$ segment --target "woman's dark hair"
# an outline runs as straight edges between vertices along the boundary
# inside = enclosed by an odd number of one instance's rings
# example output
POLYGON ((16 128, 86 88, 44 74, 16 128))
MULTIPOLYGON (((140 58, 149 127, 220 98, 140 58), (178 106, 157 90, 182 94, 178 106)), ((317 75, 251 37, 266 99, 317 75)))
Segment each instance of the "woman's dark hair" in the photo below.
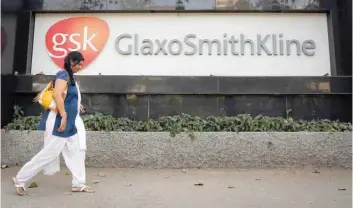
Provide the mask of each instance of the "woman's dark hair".
POLYGON ((74 82, 73 72, 71 68, 71 60, 74 64, 74 65, 78 64, 82 61, 84 61, 84 57, 83 56, 80 52, 76 51, 72 51, 65 57, 64 64, 64 68, 68 73, 70 80, 72 86, 75 86, 75 80, 74 82))

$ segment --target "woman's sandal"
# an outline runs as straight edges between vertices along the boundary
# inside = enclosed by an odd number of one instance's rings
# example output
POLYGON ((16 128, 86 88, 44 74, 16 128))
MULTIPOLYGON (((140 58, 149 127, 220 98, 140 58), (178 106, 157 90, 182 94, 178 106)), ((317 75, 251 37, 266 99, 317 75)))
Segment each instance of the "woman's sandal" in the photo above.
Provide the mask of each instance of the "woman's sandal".
POLYGON ((90 187, 86 185, 82 186, 84 187, 72 187, 72 192, 81 192, 90 193, 94 193, 95 191, 90 187))
POLYGON ((26 195, 27 195, 26 189, 24 185, 20 185, 16 178, 17 177, 12 177, 12 181, 16 189, 16 193, 21 196, 26 195))

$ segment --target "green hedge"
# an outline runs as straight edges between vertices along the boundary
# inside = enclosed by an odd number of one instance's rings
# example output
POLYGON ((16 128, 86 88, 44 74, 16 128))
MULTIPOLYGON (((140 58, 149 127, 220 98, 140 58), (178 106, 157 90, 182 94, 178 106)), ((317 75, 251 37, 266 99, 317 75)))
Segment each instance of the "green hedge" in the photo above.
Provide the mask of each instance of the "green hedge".
MULTIPOLYGON (((352 125, 349 123, 345 123, 337 121, 324 120, 313 120, 309 121, 303 120, 293 120, 290 115, 291 111, 287 111, 287 118, 279 117, 271 117, 260 115, 254 117, 244 114, 231 117, 218 117, 210 116, 203 119, 199 117, 185 114, 162 117, 157 120, 137 121, 131 120, 127 118, 119 118, 108 115, 104 115, 100 113, 82 116, 85 126, 88 131, 127 131, 150 132, 170 132, 173 137, 176 133, 183 132, 263 132, 297 132, 301 131, 316 132, 335 132, 352 131, 352 125)), ((32 116, 24 117, 21 108, 15 107, 14 121, 6 126, 6 130, 35 130, 41 116, 32 116)))

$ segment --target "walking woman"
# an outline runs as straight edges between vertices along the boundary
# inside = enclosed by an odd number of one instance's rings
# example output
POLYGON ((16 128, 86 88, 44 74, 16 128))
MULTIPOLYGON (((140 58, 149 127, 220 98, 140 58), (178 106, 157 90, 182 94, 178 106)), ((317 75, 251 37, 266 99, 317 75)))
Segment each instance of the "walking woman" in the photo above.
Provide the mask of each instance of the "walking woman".
POLYGON ((54 93, 54 98, 56 105, 57 113, 48 109, 44 114, 37 129, 44 131, 44 148, 28 162, 23 166, 16 176, 12 178, 17 194, 22 195, 27 194, 25 186, 28 181, 41 171, 46 175, 52 175, 60 170, 60 152, 63 155, 66 165, 72 173, 72 192, 87 192, 92 193, 94 192, 90 187, 85 185, 86 180, 85 165, 86 138, 84 125, 79 113, 83 111, 81 104, 81 97, 79 89, 73 74, 81 70, 84 59, 81 53, 75 51, 68 54, 64 62, 64 70, 57 73, 53 81, 54 93))

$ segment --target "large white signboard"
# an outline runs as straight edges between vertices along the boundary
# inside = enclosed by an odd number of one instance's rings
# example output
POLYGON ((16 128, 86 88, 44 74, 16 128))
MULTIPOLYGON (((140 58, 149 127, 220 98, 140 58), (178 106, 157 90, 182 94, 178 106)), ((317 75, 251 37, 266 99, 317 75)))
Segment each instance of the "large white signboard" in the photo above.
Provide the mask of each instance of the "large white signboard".
POLYGON ((81 51, 85 57, 85 65, 81 75, 153 75, 160 76, 320 76, 331 73, 330 67, 329 42, 326 14, 255 14, 249 13, 237 14, 201 14, 197 13, 167 14, 95 14, 37 14, 36 18, 34 35, 32 65, 32 74, 43 73, 49 75, 55 74, 63 65, 63 61, 68 52, 75 50, 81 51))

